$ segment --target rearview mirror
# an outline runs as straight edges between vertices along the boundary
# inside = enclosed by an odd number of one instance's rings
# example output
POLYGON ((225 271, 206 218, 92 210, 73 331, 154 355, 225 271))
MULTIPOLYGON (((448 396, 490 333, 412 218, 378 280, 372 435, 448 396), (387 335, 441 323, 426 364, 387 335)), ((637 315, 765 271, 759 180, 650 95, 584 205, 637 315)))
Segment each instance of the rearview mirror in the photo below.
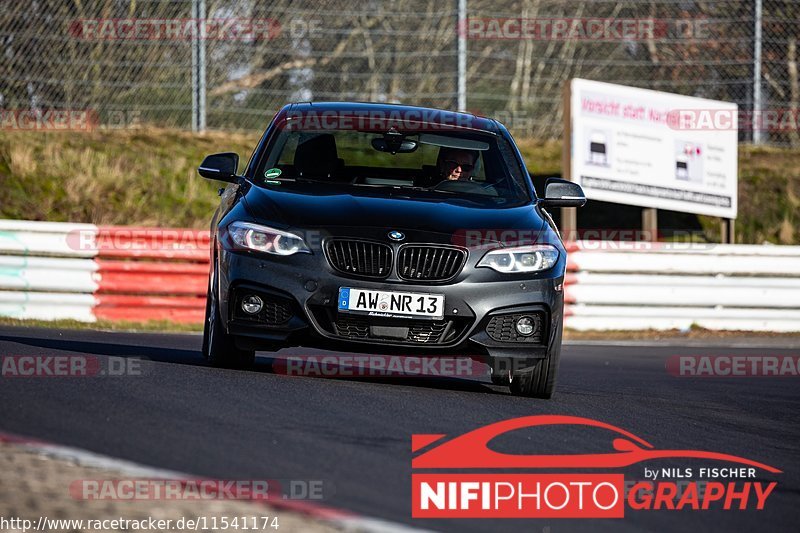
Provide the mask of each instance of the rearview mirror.
POLYGON ((379 138, 374 138, 371 142, 372 147, 376 150, 382 152, 387 152, 393 154, 414 152, 417 148, 417 143, 412 140, 405 140, 395 141, 391 139, 379 138))
POLYGON ((587 200, 581 187, 576 183, 566 180, 558 178, 550 178, 546 181, 544 198, 540 199, 539 204, 543 207, 581 207, 585 204, 587 200))
POLYGON ((371 142, 373 148, 378 151, 383 152, 388 152, 392 154, 413 152, 418 148, 418 144, 415 140, 408 139, 402 134, 394 130, 390 130, 381 137, 373 138, 371 142))
POLYGON ((198 169, 198 173, 204 178, 234 183, 238 180, 237 172, 239 157, 236 153, 229 152, 210 155, 205 158, 198 169))

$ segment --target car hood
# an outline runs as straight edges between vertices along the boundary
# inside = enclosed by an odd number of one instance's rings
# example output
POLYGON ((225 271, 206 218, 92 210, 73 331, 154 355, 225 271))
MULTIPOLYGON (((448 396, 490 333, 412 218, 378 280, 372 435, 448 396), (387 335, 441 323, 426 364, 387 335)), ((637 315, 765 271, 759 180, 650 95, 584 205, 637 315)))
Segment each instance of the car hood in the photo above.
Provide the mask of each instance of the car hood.
POLYGON ((338 227, 362 227, 444 234, 451 236, 468 232, 472 235, 478 235, 477 230, 487 240, 498 241, 499 232, 513 230, 527 230, 525 240, 531 242, 543 227, 544 221, 531 204, 508 208, 488 207, 458 199, 447 199, 443 201, 433 201, 395 197, 391 198, 354 194, 350 191, 324 194, 288 191, 279 191, 252 186, 245 196, 246 209, 256 222, 281 226, 286 229, 330 229, 338 227))

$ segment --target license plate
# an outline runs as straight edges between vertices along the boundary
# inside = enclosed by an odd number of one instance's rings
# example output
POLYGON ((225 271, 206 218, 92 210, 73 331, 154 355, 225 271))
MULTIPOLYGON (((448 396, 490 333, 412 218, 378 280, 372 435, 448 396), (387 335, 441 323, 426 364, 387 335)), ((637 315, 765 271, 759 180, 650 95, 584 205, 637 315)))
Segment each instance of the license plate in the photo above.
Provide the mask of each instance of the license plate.
POLYGON ((371 290, 343 287, 339 289, 338 309, 343 312, 366 314, 374 316, 397 318, 420 317, 439 319, 444 317, 444 295, 423 293, 384 291, 371 290))

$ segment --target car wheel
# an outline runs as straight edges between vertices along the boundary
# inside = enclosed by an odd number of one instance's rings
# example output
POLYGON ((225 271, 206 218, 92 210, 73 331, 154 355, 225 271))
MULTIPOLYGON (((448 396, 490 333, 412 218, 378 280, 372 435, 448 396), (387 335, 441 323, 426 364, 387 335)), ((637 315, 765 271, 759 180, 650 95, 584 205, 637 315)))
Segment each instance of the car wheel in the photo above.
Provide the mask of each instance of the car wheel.
POLYGON ((561 346, 562 326, 559 325, 557 336, 553 343, 553 347, 546 357, 540 361, 533 367, 529 369, 513 372, 509 386, 511 393, 515 395, 547 399, 551 398, 554 393, 560 358, 561 346))
POLYGON ((222 326, 214 289, 215 285, 213 273, 212 274, 206 305, 205 322, 202 352, 205 359, 213 366, 228 368, 245 368, 251 366, 255 359, 255 352, 251 350, 244 350, 237 348, 233 336, 224 331, 222 326))
POLYGON ((509 386, 510 382, 510 375, 511 371, 507 364, 502 364, 509 360, 501 360, 494 357, 490 362, 491 371, 490 376, 491 382, 496 385, 509 386))

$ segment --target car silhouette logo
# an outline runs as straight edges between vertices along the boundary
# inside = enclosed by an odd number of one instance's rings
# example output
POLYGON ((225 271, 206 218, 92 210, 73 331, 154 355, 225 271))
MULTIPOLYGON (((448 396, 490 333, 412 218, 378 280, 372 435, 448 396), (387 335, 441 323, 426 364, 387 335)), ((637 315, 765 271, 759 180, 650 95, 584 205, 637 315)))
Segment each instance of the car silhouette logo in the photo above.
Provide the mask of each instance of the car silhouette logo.
POLYGON ((396 231, 389 231, 388 236, 391 240, 396 241, 402 241, 405 237, 405 236, 402 232, 396 231))
POLYGON ((439 443, 412 459, 412 468, 460 469, 479 468, 613 468, 624 467, 649 460, 669 458, 702 459, 725 461, 760 468, 773 473, 782 473, 778 469, 746 458, 715 452, 696 450, 660 450, 634 434, 612 425, 582 417, 549 415, 536 415, 507 420, 482 427, 448 440, 444 434, 417 434, 412 436, 412 452, 419 452, 435 443, 439 443), (550 455, 518 455, 495 452, 488 445, 489 441, 506 432, 524 428, 552 425, 573 425, 603 428, 616 433, 611 445, 610 453, 550 455))

